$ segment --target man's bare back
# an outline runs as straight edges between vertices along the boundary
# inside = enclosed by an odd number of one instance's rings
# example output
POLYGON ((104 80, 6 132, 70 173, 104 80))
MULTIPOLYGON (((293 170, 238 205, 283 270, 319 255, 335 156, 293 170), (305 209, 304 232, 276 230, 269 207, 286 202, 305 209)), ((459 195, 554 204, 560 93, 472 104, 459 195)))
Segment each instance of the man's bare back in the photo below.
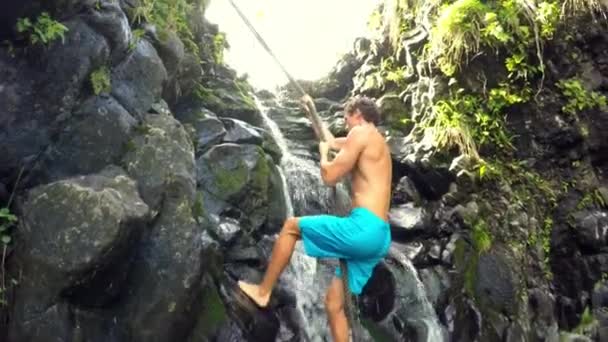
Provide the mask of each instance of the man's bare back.
POLYGON ((353 128, 350 134, 356 134, 358 139, 364 145, 357 160, 356 164, 352 171, 352 207, 363 207, 368 209, 382 219, 387 220, 390 203, 392 171, 392 162, 389 148, 384 138, 378 131, 375 126, 367 125, 353 128))

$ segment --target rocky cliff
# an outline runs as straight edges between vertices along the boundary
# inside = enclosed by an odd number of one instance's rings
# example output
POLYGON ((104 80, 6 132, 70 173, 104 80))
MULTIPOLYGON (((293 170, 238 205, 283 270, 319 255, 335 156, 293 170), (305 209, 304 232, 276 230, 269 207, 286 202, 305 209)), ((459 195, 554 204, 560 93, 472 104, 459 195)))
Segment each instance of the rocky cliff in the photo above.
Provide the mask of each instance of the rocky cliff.
MULTIPOLYGON (((358 40, 327 77, 309 85, 314 95, 340 101, 344 96, 363 94, 377 98, 384 115, 384 131, 392 145, 395 173, 391 222, 395 245, 410 254, 424 282, 428 295, 451 341, 517 341, 606 340, 606 229, 608 225, 607 137, 605 127, 608 117, 606 104, 608 31, 605 8, 597 2, 544 1, 538 2, 460 0, 451 2, 385 1, 369 19, 376 36, 358 40)), ((406 340, 424 340, 425 330, 407 322, 392 334, 406 340)), ((341 119, 330 110, 326 115, 335 128, 341 119)))
MULTIPOLYGON (((254 99, 251 87, 222 61, 227 38, 203 17, 207 1, 79 0, 48 2, 33 1, 0 4, 0 237, 3 249, 0 318, 2 340, 15 341, 295 341, 327 338, 321 296, 324 264, 315 265, 298 250, 268 310, 260 311, 233 289, 235 278, 260 278, 276 232, 286 216, 333 211, 333 199, 318 180, 313 134, 288 87, 278 96, 261 92, 254 99)), ((394 167, 393 199, 390 216, 394 245, 359 299, 365 340, 428 341, 554 341, 603 340, 608 338, 607 294, 608 154, 606 94, 608 71, 608 31, 602 6, 596 2, 453 1, 449 2, 386 0, 369 19, 376 36, 359 39, 325 79, 304 83, 333 132, 344 134, 340 113, 343 99, 360 94, 376 97, 385 117, 381 128, 391 145, 394 167)))
POLYGON ((2 341, 160 341, 179 340, 206 341, 217 335, 222 327, 231 328, 217 290, 223 276, 222 256, 236 241, 261 235, 262 230, 278 227, 287 215, 278 164, 282 155, 271 135, 264 129, 260 113, 250 96, 248 83, 223 63, 222 54, 227 43, 217 27, 204 19, 205 1, 79 1, 6 3, 2 5, 2 47, 0 51, 0 200, 4 208, 0 217, 4 252, 2 259, 2 341))

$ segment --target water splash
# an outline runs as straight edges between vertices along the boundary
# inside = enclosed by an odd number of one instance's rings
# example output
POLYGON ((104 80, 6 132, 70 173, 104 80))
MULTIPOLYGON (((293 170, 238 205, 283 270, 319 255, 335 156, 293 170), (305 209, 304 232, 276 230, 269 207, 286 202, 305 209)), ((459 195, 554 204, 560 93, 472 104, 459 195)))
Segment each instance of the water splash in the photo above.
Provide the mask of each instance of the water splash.
POLYGON ((396 283, 400 285, 396 288, 396 303, 393 312, 386 317, 379 325, 391 332, 394 336, 398 337, 400 333, 396 331, 394 321, 396 319, 414 328, 417 332, 419 342, 441 342, 445 340, 445 332, 439 322, 435 311, 426 294, 426 289, 419 276, 418 272, 409 258, 402 252, 391 246, 388 254, 388 258, 395 261, 395 265, 388 265, 391 272, 395 278, 396 283))
POLYGON ((329 187, 325 186, 321 178, 319 167, 313 160, 294 155, 289 149, 288 142, 283 133, 275 121, 270 118, 269 113, 270 108, 257 98, 255 98, 256 103, 261 112, 265 124, 274 138, 282 153, 281 165, 286 179, 287 191, 290 197, 292 210, 291 214, 298 216, 324 213, 328 213, 335 205, 332 192, 329 187))

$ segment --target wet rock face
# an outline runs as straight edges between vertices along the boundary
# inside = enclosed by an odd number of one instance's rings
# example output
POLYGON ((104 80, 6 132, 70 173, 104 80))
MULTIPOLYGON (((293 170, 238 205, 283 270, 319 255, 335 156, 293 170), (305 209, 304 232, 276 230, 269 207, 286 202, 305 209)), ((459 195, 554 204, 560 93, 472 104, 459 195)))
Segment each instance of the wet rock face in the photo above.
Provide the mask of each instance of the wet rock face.
POLYGON ((361 314, 365 317, 370 317, 373 321, 378 322, 384 319, 393 309, 395 304, 396 286, 395 280, 390 271, 383 263, 375 267, 371 280, 365 285, 359 302, 361 314))
POLYGON ((149 235, 141 241, 140 248, 129 279, 133 287, 125 306, 123 314, 131 332, 133 341, 163 341, 187 338, 196 321, 196 315, 202 310, 203 282, 203 275, 218 263, 217 253, 203 238, 203 231, 192 216, 193 201, 187 192, 175 194, 165 202, 160 216, 153 226, 149 235))
POLYGON ((126 58, 123 62, 113 69, 111 78, 112 90, 111 94, 117 99, 120 104, 137 117, 141 118, 161 94, 163 83, 167 78, 167 72, 158 54, 150 42, 142 38, 137 44, 133 53, 126 58))
POLYGON ((119 104, 112 97, 93 97, 84 102, 76 112, 72 121, 63 128, 57 142, 47 148, 35 170, 41 179, 54 180, 79 174, 85 174, 97 172, 107 165, 118 162, 131 138, 131 133, 136 124, 136 120, 119 104))
POLYGON ((581 247, 594 252, 600 252, 601 248, 608 243, 607 236, 608 238, 608 213, 604 211, 595 211, 593 212, 580 212, 573 215, 576 223, 575 225, 576 229, 575 230, 578 242, 581 247))
POLYGON ((141 236, 144 224, 149 218, 149 208, 140 198, 134 181, 122 170, 116 167, 109 167, 97 175, 83 176, 40 186, 29 191, 22 209, 24 215, 21 224, 19 242, 23 245, 14 256, 24 276, 16 293, 11 317, 10 336, 15 340, 48 338, 53 335, 59 338, 77 328, 67 320, 71 303, 86 307, 103 306, 116 299, 124 285, 131 265, 130 260, 134 242, 141 236), (54 305, 54 310, 46 310, 54 305))
POLYGON ((6 175, 9 169, 15 169, 18 165, 31 164, 36 158, 38 153, 49 145, 64 119, 77 104, 80 96, 84 92, 89 73, 106 61, 109 55, 109 48, 103 36, 89 28, 81 19, 74 19, 64 24, 71 30, 66 33, 65 43, 55 42, 39 57, 38 64, 34 65, 18 58, 13 58, 4 48, 0 54, 0 64, 2 64, 2 83, 0 87, 0 101, 3 113, 0 138, 3 158, 0 174, 6 175))
POLYGON ((269 201, 268 195, 269 187, 270 168, 263 151, 260 147, 253 145, 240 145, 227 143, 215 146, 197 160, 197 172, 198 182, 212 195, 241 209, 243 213, 243 219, 250 223, 251 230, 260 227, 266 219, 268 213, 267 208, 269 201))
MULTIPOLYGON (((14 227, 14 248, 6 276, 20 280, 13 288, 10 309, 0 311, 3 320, 8 312, 10 326, 0 328, 0 340, 23 341, 71 340, 96 341, 202 341, 249 336, 268 341, 278 333, 277 317, 256 321, 260 328, 251 335, 227 311, 229 300, 218 295, 224 276, 222 258, 227 246, 237 244, 255 229, 276 231, 285 219, 287 210, 280 170, 281 149, 263 124, 261 114, 245 90, 249 87, 233 70, 185 51, 183 42, 175 32, 158 32, 151 23, 142 24, 146 35, 135 40, 127 17, 140 3, 135 0, 112 2, 86 0, 44 4, 0 5, 9 11, 0 13, 0 17, 34 16, 43 7, 68 27, 64 41, 58 40, 45 47, 22 49, 17 43, 15 53, 0 45, 0 206, 6 204, 22 166, 24 170, 11 210, 19 215, 19 227, 14 227), (92 74, 101 70, 110 87, 95 95, 92 74), (214 172, 198 174, 197 162, 212 155, 214 172), (204 82, 215 94, 203 101, 192 90, 204 82), (215 75, 203 80, 203 66, 215 75)), ((198 20, 195 41, 206 42, 213 38, 211 24, 198 20)))
POLYGON ((192 197, 195 184, 195 176, 194 153, 191 140, 180 123, 171 116, 156 114, 148 114, 138 129, 137 135, 132 139, 123 158, 123 162, 127 169, 138 181, 140 190, 144 199, 151 207, 156 208, 160 205, 168 184, 192 190, 192 197))
POLYGON ((406 240, 413 237, 426 235, 430 235, 429 226, 430 219, 424 209, 420 207, 414 207, 412 203, 406 204, 391 208, 389 214, 389 222, 391 226, 391 234, 394 240, 406 240))

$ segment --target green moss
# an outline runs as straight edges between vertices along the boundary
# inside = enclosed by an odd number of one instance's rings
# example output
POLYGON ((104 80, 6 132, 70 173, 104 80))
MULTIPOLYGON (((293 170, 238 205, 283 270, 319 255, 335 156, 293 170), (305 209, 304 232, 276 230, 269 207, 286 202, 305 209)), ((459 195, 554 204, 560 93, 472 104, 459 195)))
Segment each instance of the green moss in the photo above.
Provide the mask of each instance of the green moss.
POLYGON ((475 250, 479 253, 482 253, 486 251, 491 247, 492 243, 492 237, 488 229, 487 223, 482 219, 478 219, 478 221, 474 224, 472 232, 473 245, 475 250))
POLYGON ((223 303, 214 285, 207 285, 203 300, 203 306, 202 313, 199 319, 203 326, 202 333, 207 336, 212 335, 227 319, 227 314, 223 303))
POLYGON ((232 195, 240 190, 247 181, 248 179, 248 170, 246 165, 241 161, 237 161, 238 165, 234 168, 229 170, 223 169, 212 169, 215 177, 218 194, 225 198, 232 195))
POLYGON ((476 298, 475 293, 475 285, 477 278, 477 267, 479 259, 479 255, 472 255, 466 268, 464 274, 464 288, 471 298, 476 298))
POLYGON ((256 111, 257 107, 253 99, 246 90, 250 87, 242 85, 244 84, 239 85, 239 82, 235 82, 228 86, 227 90, 225 85, 220 85, 210 84, 206 86, 199 84, 195 87, 195 93, 198 98, 203 101, 206 107, 218 113, 241 111, 256 111))
POLYGON ((471 253, 470 245, 463 239, 456 240, 456 244, 454 254, 454 259, 456 268, 461 277, 462 284, 465 291, 471 298, 475 298, 475 285, 477 274, 476 274, 479 255, 478 253, 471 253))
POLYGON ((266 189, 268 184, 268 181, 270 173, 270 168, 267 161, 264 157, 264 153, 259 150, 260 155, 256 167, 253 171, 253 183, 261 188, 266 189))
POLYGON ((198 192, 196 196, 195 202, 193 204, 191 209, 193 217, 198 220, 199 219, 205 216, 206 212, 204 208, 204 204, 202 192, 198 192))
POLYGON ((104 93, 109 93, 111 90, 111 83, 110 72, 108 68, 103 66, 91 72, 90 79, 91 86, 95 95, 98 95, 104 93))
POLYGON ((214 109, 220 107, 224 105, 220 98, 215 94, 214 90, 208 88, 200 84, 195 87, 195 93, 199 99, 203 101, 209 107, 214 109))
POLYGON ((141 124, 137 126, 136 126, 134 130, 137 134, 142 135, 148 135, 151 131, 152 127, 150 125, 146 124, 141 124))
POLYGON ((123 149, 124 153, 134 152, 136 148, 136 145, 133 140, 130 140, 125 143, 124 144, 123 149))

